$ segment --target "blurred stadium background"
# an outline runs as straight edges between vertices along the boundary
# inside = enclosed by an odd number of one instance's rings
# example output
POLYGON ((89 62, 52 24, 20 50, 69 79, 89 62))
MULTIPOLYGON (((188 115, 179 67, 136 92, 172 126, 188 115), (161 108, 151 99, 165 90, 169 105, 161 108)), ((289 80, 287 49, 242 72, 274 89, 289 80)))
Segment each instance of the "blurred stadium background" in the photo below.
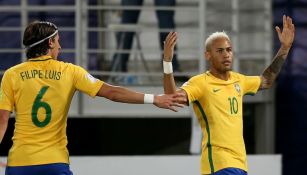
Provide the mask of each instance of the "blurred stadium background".
MULTIPOLYGON (((83 66, 93 75, 107 82, 126 86, 144 92, 162 93, 161 54, 158 38, 159 31, 170 31, 158 28, 155 10, 175 10, 176 31, 179 31, 178 56, 182 72, 175 73, 177 77, 187 77, 204 71, 207 66, 203 56, 203 43, 207 35, 218 30, 224 30, 230 35, 234 45, 235 57, 234 70, 249 75, 259 75, 270 62, 279 46, 274 26, 281 26, 283 13, 293 17, 296 28, 296 37, 291 53, 273 89, 265 92, 259 92, 255 97, 246 97, 244 105, 244 135, 249 158, 250 174, 290 175, 307 174, 305 167, 307 160, 307 117, 306 113, 307 105, 307 0, 178 0, 175 7, 155 7, 152 0, 145 0, 143 6, 120 6, 120 0, 0 0, 0 69, 1 77, 6 69, 26 60, 22 44, 22 32, 27 24, 34 20, 44 20, 54 22, 60 29, 62 52, 59 59, 83 66), (130 51, 129 72, 125 73, 108 71, 114 53, 126 53, 130 51), (119 31, 133 31, 137 33, 132 50, 116 49, 115 33, 119 31), (119 25, 121 15, 120 11, 128 8, 141 9, 141 14, 137 25, 119 25), (124 81, 114 82, 112 77, 124 77, 124 81)), ((68 147, 72 156, 72 168, 75 174, 89 173, 94 174, 120 174, 124 173, 133 175, 144 174, 199 174, 199 161, 201 133, 191 110, 187 107, 177 113, 155 108, 149 105, 135 105, 119 104, 97 98, 93 100, 84 95, 76 93, 69 114, 67 131, 69 143, 68 147)), ((1 156, 7 156, 14 127, 14 117, 9 122, 8 131, 0 147, 1 156)), ((178 80, 178 85, 184 83, 178 80)))

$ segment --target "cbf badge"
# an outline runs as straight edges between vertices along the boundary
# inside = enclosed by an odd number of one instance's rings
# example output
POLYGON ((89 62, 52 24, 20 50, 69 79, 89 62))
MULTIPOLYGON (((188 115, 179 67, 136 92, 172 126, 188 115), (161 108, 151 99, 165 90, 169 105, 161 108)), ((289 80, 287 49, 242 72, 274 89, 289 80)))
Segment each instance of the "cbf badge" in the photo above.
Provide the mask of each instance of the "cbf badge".
POLYGON ((236 90, 239 94, 240 96, 241 92, 239 84, 235 83, 234 86, 236 90))
POLYGON ((97 79, 92 76, 92 75, 88 73, 87 75, 86 73, 86 78, 92 82, 92 83, 96 83, 97 79))

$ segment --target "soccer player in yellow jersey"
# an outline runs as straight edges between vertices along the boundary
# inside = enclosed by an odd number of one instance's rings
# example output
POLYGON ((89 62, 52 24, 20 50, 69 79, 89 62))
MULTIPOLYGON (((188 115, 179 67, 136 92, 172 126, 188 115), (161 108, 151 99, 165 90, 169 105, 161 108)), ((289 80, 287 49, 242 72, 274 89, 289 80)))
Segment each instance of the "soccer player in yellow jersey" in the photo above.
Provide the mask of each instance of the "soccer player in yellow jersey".
POLYGON ((141 104, 146 103, 151 103, 159 107, 176 111, 176 107, 180 107, 182 102, 186 100, 183 95, 177 94, 160 95, 146 94, 132 91, 122 87, 113 86, 91 76, 87 71, 80 67, 69 63, 66 63, 56 60, 61 48, 59 41, 60 39, 57 26, 49 22, 43 22, 35 21, 27 26, 24 33, 23 43, 26 47, 26 53, 28 60, 7 70, 4 75, 1 83, 0 98, 0 142, 5 134, 10 113, 15 109, 16 115, 16 119, 13 139, 13 145, 9 152, 6 171, 6 175, 73 175, 69 168, 69 154, 67 148, 67 138, 66 133, 67 115, 73 95, 78 90, 87 94, 92 97, 98 96, 106 98, 117 102, 141 104))
POLYGON ((244 95, 249 94, 255 94, 258 90, 267 89, 271 87, 281 69, 291 47, 294 39, 295 28, 290 17, 283 16, 283 30, 276 26, 276 29, 281 46, 272 63, 264 71, 261 76, 246 76, 232 71, 233 55, 233 50, 231 42, 229 38, 225 32, 216 32, 212 34, 206 39, 205 46, 205 57, 210 64, 209 70, 193 77, 183 84, 181 88, 177 91, 172 72, 172 67, 171 63, 173 54, 173 49, 177 41, 177 32, 170 32, 165 41, 164 50, 164 91, 167 95, 176 92, 184 93, 188 102, 193 104, 194 110, 201 126, 203 135, 201 163, 201 174, 228 175, 246 175, 248 170, 247 165, 245 147, 243 137, 242 100, 244 95))

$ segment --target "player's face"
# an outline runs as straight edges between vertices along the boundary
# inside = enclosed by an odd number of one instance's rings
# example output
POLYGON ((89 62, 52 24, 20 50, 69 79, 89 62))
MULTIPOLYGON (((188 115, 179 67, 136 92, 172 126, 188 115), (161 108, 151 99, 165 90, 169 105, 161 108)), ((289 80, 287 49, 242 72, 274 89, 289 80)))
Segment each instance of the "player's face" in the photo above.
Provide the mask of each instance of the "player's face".
POLYGON ((206 57, 210 63, 211 65, 211 69, 213 69, 217 72, 221 73, 225 73, 228 71, 232 70, 233 56, 232 47, 230 41, 225 38, 219 38, 215 40, 214 40, 211 45, 210 50, 206 52, 206 57))
POLYGON ((57 59, 59 53, 61 49, 61 47, 59 41, 60 37, 59 39, 59 34, 57 34, 54 39, 55 40, 50 40, 52 41, 51 44, 51 54, 52 58, 57 59))

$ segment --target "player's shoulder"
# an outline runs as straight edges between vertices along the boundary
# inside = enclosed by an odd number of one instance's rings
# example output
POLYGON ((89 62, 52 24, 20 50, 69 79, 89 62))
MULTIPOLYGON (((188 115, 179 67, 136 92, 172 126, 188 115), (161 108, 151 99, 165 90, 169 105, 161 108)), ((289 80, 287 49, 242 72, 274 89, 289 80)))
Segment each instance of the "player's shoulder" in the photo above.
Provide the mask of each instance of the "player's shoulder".
POLYGON ((260 76, 258 75, 247 75, 236 72, 231 72, 231 75, 233 79, 241 80, 245 80, 251 78, 260 78, 260 76))
POLYGON ((205 73, 201 73, 203 74, 200 74, 193 76, 186 82, 181 86, 184 87, 188 85, 191 86, 203 86, 205 83, 206 78, 205 73))
POLYGON ((231 76, 235 78, 238 78, 246 76, 242 74, 237 72, 231 71, 231 76))
POLYGON ((202 73, 191 77, 189 81, 197 81, 204 80, 208 77, 206 77, 206 73, 202 73))
POLYGON ((231 79, 234 81, 241 81, 245 79, 246 75, 242 74, 237 72, 231 71, 231 79))
POLYGON ((18 70, 22 69, 27 66, 26 63, 27 62, 22 62, 24 63, 20 63, 9 68, 5 71, 5 74, 8 74, 16 72, 18 70))
POLYGON ((72 63, 68 62, 61 61, 57 60, 54 60, 57 65, 60 66, 62 70, 66 69, 71 70, 80 69, 81 67, 72 63))
POLYGON ((66 62, 58 60, 53 60, 51 61, 55 61, 56 64, 66 66, 72 66, 75 64, 68 62, 66 62))

